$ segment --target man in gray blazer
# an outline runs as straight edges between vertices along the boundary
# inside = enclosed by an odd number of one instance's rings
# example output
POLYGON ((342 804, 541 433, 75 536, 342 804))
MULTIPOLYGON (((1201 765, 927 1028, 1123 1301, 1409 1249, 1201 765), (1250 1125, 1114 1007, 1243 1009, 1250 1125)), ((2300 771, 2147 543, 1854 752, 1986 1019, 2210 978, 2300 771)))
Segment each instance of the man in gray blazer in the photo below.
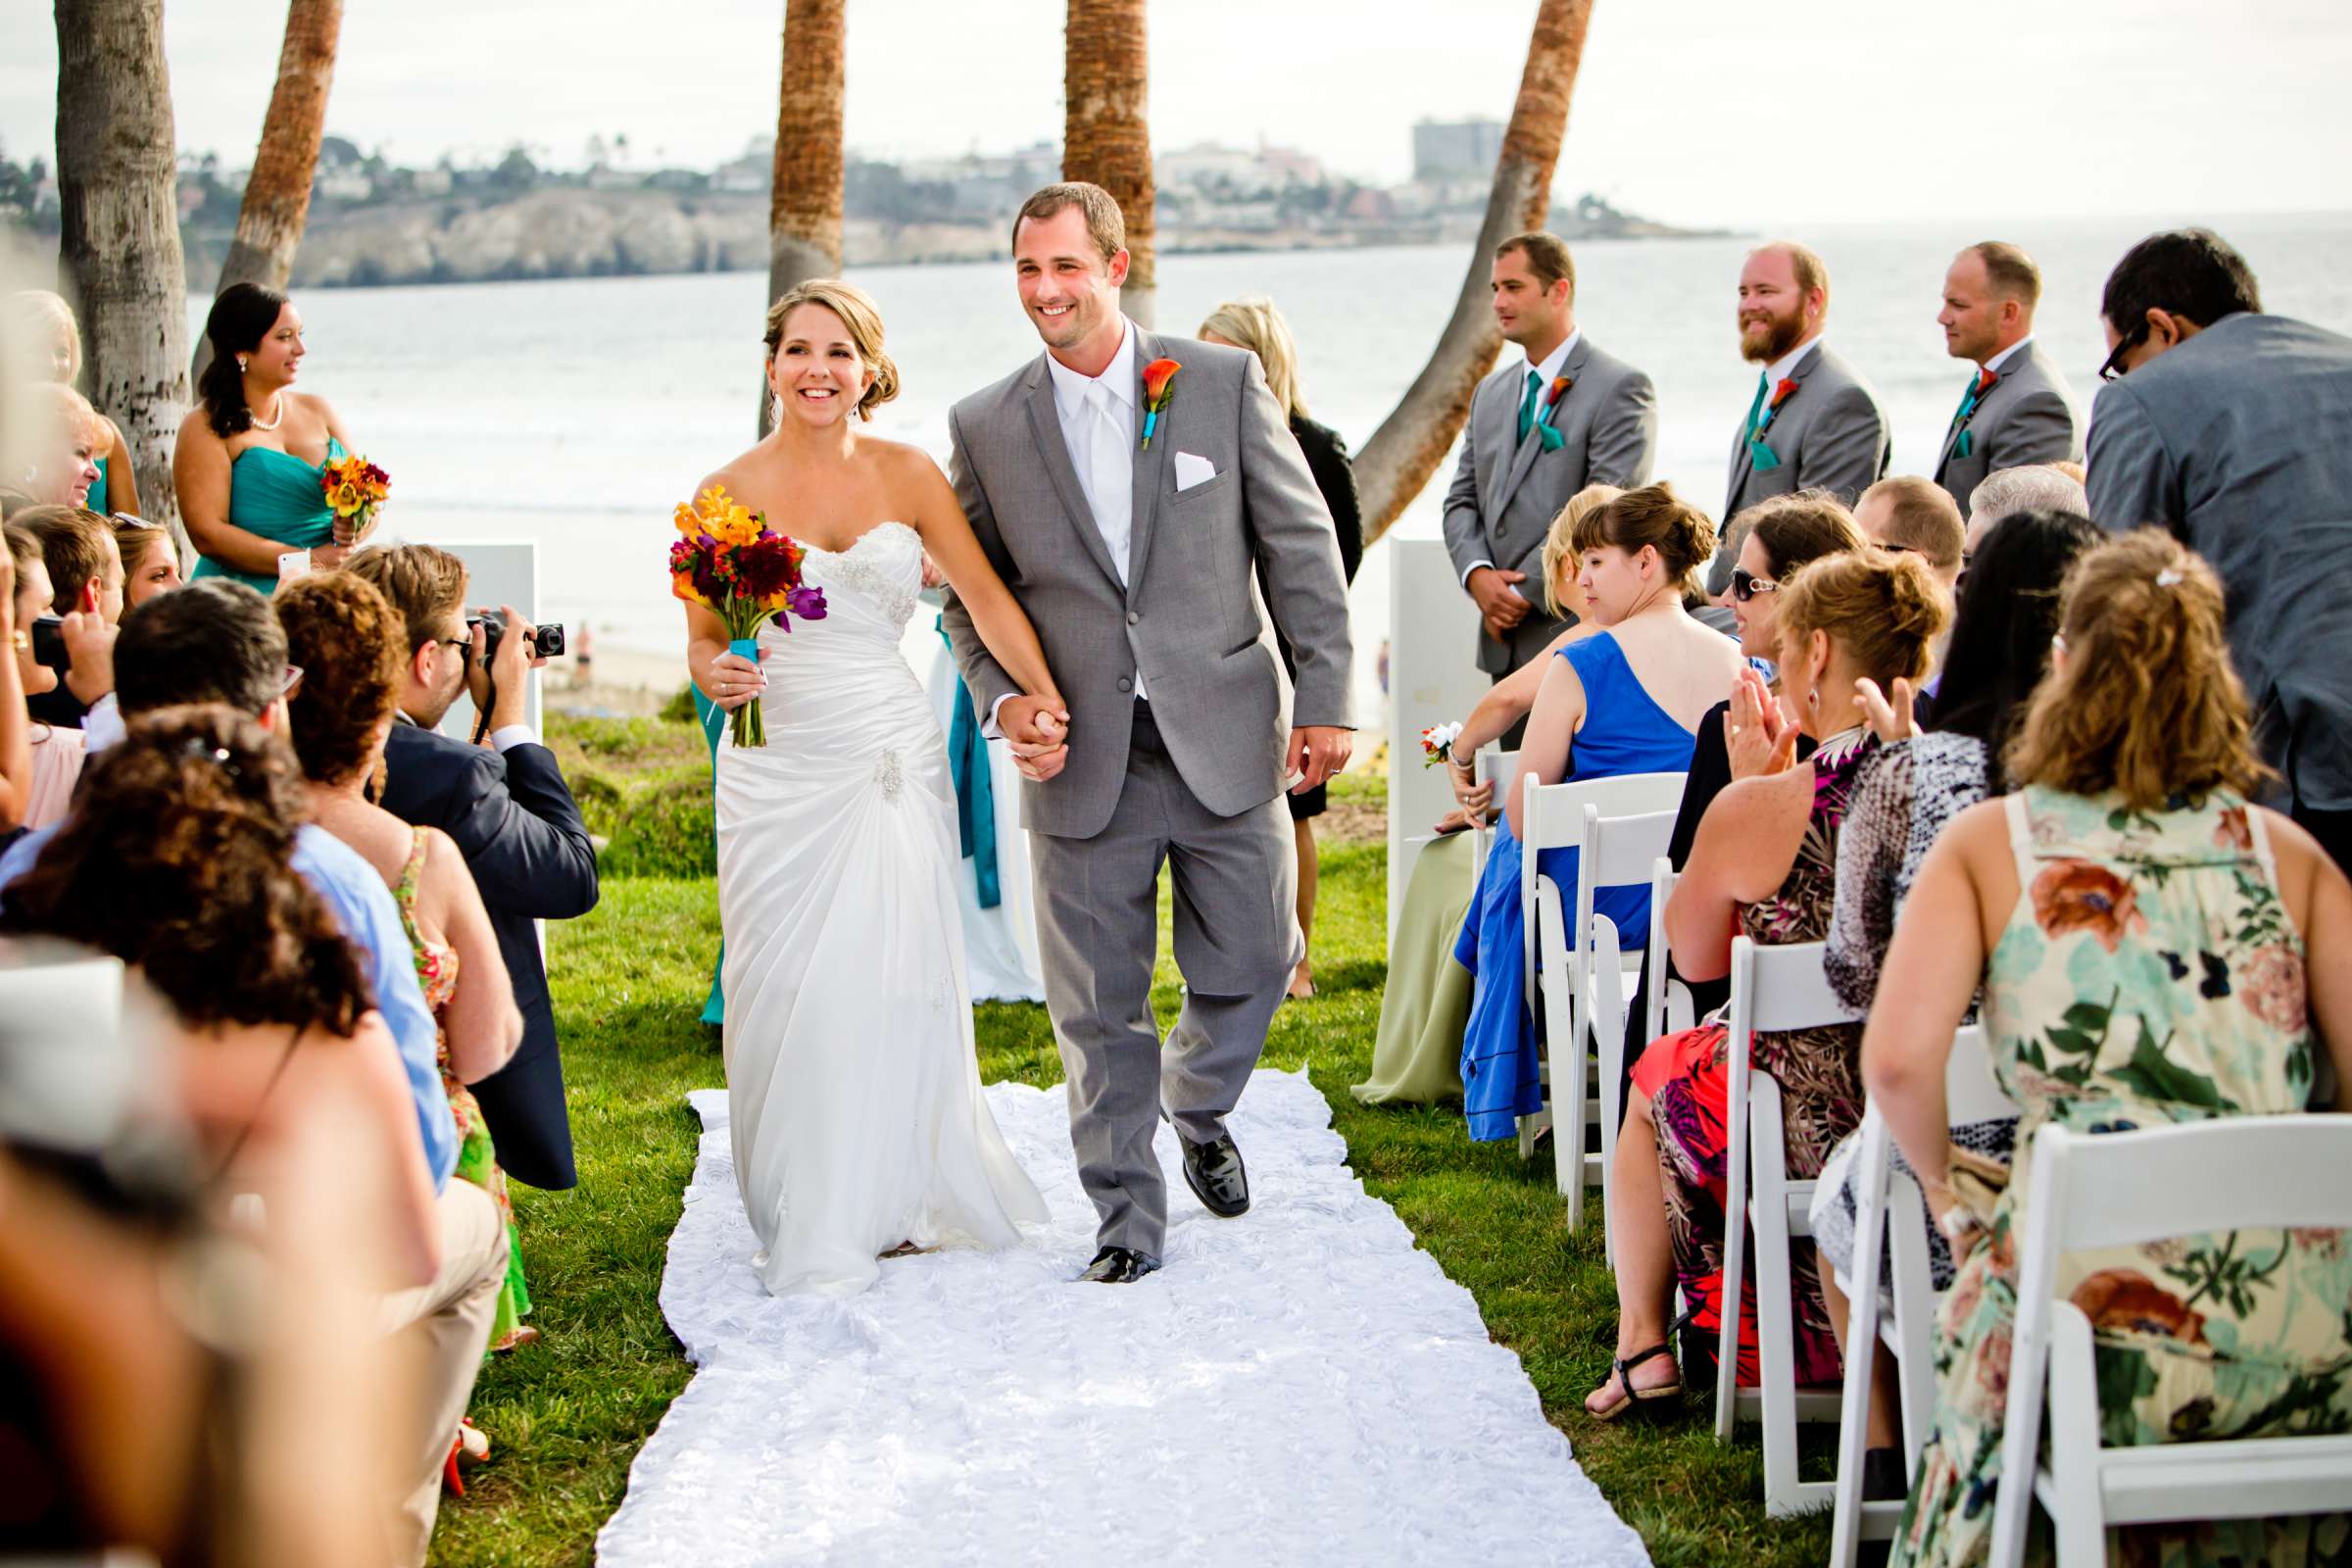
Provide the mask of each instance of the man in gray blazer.
POLYGON ((1295 915, 1295 847, 1282 788, 1319 785, 1348 761, 1350 647, 1346 596, 1332 519, 1252 353, 1144 332, 1119 311, 1128 259, 1118 205, 1100 186, 1067 182, 1038 191, 1015 218, 1012 249, 1020 295, 1047 352, 951 411, 952 479, 980 543, 1033 623, 1069 713, 1068 733, 988 655, 963 605, 950 593, 944 621, 975 702, 1022 758, 1047 1001, 1064 1062, 1078 1173, 1100 1215, 1100 1251, 1081 1279, 1128 1284, 1160 1266, 1167 1199, 1153 1143, 1160 1118, 1176 1127, 1188 1185, 1213 1214, 1234 1218, 1250 1206, 1246 1169, 1226 1125, 1303 948, 1295 915), (1173 863, 1175 951, 1187 989, 1163 1052, 1149 995, 1156 954, 1156 881, 1162 862, 1173 863), (1280 662, 1251 591, 1261 569, 1267 606, 1297 658, 1296 692, 1286 712, 1280 662))
POLYGON ((2111 351, 2093 406, 2088 444, 2088 497, 2093 518, 2109 530, 2161 525, 2211 563, 2224 583, 2232 659, 2255 709, 2258 742, 2284 781, 2287 808, 2338 864, 2352 871, 2352 601, 2344 590, 2352 581, 2352 339, 2300 321, 2262 314, 2255 276, 2239 254, 2210 230, 2188 229, 2151 235, 2129 251, 2106 281, 2101 314, 2111 351))
POLYGON ((1477 666, 1498 680, 1537 656, 1566 623, 1542 609, 1541 553, 1551 524, 1568 501, 1589 483, 1633 488, 1648 483, 1657 443, 1657 403, 1650 377, 1592 344, 1574 320, 1575 273, 1568 246, 1549 233, 1527 233, 1499 244, 1491 270, 1494 309, 1504 337, 1525 355, 1486 377, 1477 388, 1444 513, 1444 536, 1457 575, 1483 617, 1476 651, 1477 666))
POLYGON ((1977 367, 1947 428, 1934 476, 1965 514, 1973 490, 1988 473, 2006 467, 2082 460, 2083 447, 2069 388, 2063 374, 2033 337, 2034 318, 2042 285, 2038 268, 2022 247, 1988 240, 1960 251, 1947 270, 1938 318, 1949 355, 1977 367))
MULTIPOLYGON (((1737 316, 1742 358, 1762 368, 1749 410, 1732 445, 1729 488, 1722 517, 1726 523, 1760 500, 1804 489, 1826 489, 1850 509, 1864 489, 1886 474, 1891 429, 1871 385, 1822 339, 1830 291, 1826 266, 1816 252, 1793 242, 1774 240, 1749 253, 1740 273, 1737 316)), ((1719 596, 1728 588, 1737 555, 1728 525, 1705 583, 1710 596, 1719 596)))

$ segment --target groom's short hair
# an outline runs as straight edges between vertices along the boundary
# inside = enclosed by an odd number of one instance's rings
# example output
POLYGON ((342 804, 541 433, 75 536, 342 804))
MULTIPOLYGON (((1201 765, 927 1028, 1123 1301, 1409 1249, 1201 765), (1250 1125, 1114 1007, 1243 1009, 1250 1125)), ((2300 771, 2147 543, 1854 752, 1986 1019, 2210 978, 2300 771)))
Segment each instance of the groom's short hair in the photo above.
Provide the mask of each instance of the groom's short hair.
POLYGON ((1048 185, 1030 196, 1020 207, 1012 226, 1012 245, 1017 251, 1019 226, 1024 220, 1050 219, 1069 207, 1078 207, 1084 215, 1089 237, 1106 263, 1125 247, 1124 220, 1116 199, 1104 187, 1086 181, 1066 181, 1048 185))

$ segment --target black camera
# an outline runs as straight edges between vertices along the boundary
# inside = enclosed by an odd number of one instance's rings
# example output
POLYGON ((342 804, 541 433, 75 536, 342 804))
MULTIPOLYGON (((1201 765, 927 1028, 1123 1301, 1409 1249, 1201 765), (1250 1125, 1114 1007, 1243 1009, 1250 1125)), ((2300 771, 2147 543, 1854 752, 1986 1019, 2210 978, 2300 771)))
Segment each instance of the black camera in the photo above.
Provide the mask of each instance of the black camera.
MULTIPOLYGON (((495 657, 506 630, 506 621, 502 612, 484 609, 468 619, 468 625, 481 628, 477 639, 479 660, 487 665, 495 657)), ((534 628, 529 647, 530 657, 551 659, 563 656, 566 647, 564 627, 559 623, 542 624, 534 628)))
POLYGON ((35 662, 61 673, 70 669, 71 658, 62 631, 62 617, 54 615, 40 615, 30 622, 31 649, 35 662))

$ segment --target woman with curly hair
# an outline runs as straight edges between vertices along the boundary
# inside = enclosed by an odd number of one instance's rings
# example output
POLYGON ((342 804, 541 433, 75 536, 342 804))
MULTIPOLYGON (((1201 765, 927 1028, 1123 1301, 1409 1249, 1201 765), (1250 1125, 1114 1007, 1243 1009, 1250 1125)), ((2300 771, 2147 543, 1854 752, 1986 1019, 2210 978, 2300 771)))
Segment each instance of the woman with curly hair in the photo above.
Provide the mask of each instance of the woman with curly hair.
MULTIPOLYGON (((2224 634, 2224 591, 2207 563, 2152 528, 2111 541, 2081 558, 2066 579, 2050 669, 2001 759, 2013 794, 1961 811, 1928 854, 1897 922, 1885 972, 1900 978, 1904 1004, 1874 1009, 1863 1041, 1863 1077, 1951 1246, 1957 1272, 1939 1323, 1937 1411, 1893 1557, 1898 1563, 1966 1564, 1985 1560, 2000 1458, 2017 1285, 2016 1232, 2032 1183, 2032 1134, 2046 1121, 2082 1133, 2314 1109, 2323 1039, 2340 1084, 2352 1080, 2352 970, 2306 956, 2352 951, 2352 886, 2303 828, 2246 799, 2265 777, 2224 634), (1996 1078, 2023 1110, 2007 1185, 1949 1150, 1943 1084, 1953 1032, 1981 985, 1983 1026, 1996 1078)), ((2253 1437, 2352 1425, 2352 1252, 2339 1233, 2243 1230, 2069 1255, 2074 1301, 2089 1315, 2097 1342, 2102 1431, 2108 1444, 2253 1437)), ((2223 1522, 2128 1544, 2132 1562, 2315 1562, 2343 1543, 2340 1519, 2223 1522)))
POLYGON ((521 1021, 492 927, 469 870, 454 841, 438 829, 410 825, 372 802, 381 785, 385 740, 394 718, 408 645, 403 617, 373 586, 348 571, 310 575, 284 586, 272 603, 287 638, 289 660, 305 672, 289 706, 289 730, 308 784, 308 804, 314 821, 364 857, 392 890, 414 952, 417 978, 438 1024, 438 1061, 461 1142, 457 1175, 484 1189, 498 1205, 513 1244, 488 1348, 508 1350, 537 1339, 537 1330, 520 1323, 530 1307, 507 1183, 479 1106, 468 1086, 506 1065, 521 1036, 521 1021))

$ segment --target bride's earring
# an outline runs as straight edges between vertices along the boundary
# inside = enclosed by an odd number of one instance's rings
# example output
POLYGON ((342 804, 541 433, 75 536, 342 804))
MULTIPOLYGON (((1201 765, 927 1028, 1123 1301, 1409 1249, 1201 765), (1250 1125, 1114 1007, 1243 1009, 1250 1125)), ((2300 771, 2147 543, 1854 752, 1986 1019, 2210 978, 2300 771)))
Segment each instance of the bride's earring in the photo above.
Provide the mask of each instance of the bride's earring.
POLYGON ((249 360, 244 356, 238 356, 237 363, 240 373, 244 373, 248 371, 249 368, 249 360))

